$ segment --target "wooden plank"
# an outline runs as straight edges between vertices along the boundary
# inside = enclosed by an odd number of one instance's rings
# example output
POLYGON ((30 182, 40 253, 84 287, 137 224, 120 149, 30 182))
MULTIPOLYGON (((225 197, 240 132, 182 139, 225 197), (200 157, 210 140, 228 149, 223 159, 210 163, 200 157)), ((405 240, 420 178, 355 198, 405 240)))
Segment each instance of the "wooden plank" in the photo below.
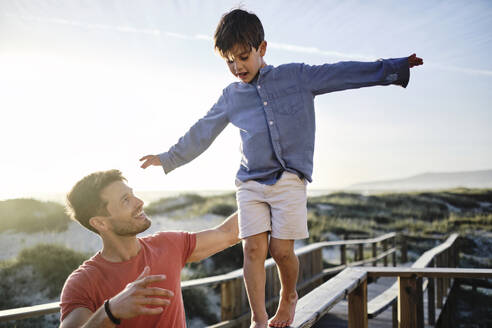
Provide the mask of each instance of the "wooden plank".
POLYGON ((367 303, 367 280, 364 280, 359 286, 349 293, 348 298, 348 328, 368 328, 367 303))
POLYGON ((418 268, 422 268, 427 267, 434 257, 441 253, 451 246, 457 239, 460 236, 457 234, 452 234, 444 243, 425 252, 412 266, 413 267, 418 268))
POLYGON ((16 320, 38 316, 59 312, 60 308, 59 302, 55 302, 51 303, 44 304, 13 309, 4 310, 0 311, 0 322, 3 321, 16 320))
POLYGON ((398 290, 398 283, 396 282, 382 293, 377 296, 371 300, 368 304, 368 317, 373 318, 380 314, 393 304, 396 304, 397 300, 398 290))
POLYGON ((192 288, 205 286, 212 287, 220 284, 227 281, 233 280, 238 278, 242 278, 243 274, 243 269, 239 269, 228 273, 220 275, 191 280, 181 282, 181 286, 182 290, 190 289, 192 288))
POLYGON ((459 268, 415 268, 395 267, 397 268, 389 267, 368 267, 364 268, 367 272, 369 277, 375 278, 380 277, 408 277, 415 276, 419 277, 444 278, 478 278, 485 279, 492 278, 492 269, 481 269, 459 268))
POLYGON ((301 328, 309 327, 321 317, 327 313, 339 300, 343 299, 346 294, 349 293, 359 286, 367 277, 365 271, 358 268, 348 268, 343 271, 299 300, 297 307, 295 319, 291 327, 301 328))

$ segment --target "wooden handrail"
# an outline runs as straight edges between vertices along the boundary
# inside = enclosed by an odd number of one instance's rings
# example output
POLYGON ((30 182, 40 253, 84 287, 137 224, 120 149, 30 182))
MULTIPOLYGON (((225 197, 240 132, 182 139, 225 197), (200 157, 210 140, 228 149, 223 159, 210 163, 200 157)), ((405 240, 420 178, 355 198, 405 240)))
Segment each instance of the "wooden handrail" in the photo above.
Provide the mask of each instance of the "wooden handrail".
POLYGON ((443 252, 448 249, 455 243, 459 236, 459 234, 455 233, 451 235, 450 235, 445 242, 427 251, 419 257, 419 258, 412 266, 412 267, 417 268, 423 268, 428 266, 435 257, 443 252))
POLYGON ((348 268, 343 271, 322 285, 318 287, 299 300, 296 309, 295 319, 291 327, 300 328, 310 327, 322 317, 335 305, 342 299, 358 287, 362 283, 366 281, 367 273, 362 270, 359 271, 352 268, 348 268))
POLYGON ((480 279, 487 279, 492 278, 492 269, 455 268, 414 268, 398 267, 394 268, 390 267, 378 267, 358 268, 352 268, 355 270, 363 270, 367 273, 368 277, 372 277, 376 278, 381 277, 402 277, 407 278, 411 277, 418 278, 457 278, 480 279))
POLYGON ((18 320, 49 314, 59 312, 60 307, 59 302, 49 303, 45 304, 32 306, 13 309, 5 310, 0 311, 0 321, 18 320))
POLYGON ((399 302, 400 322, 401 327, 420 327, 420 323, 416 320, 415 307, 418 306, 412 293, 419 290, 418 286, 411 289, 412 284, 408 285, 408 281, 419 280, 423 278, 475 278, 483 279, 492 278, 492 269, 446 268, 411 268, 399 267, 395 268, 377 267, 349 267, 299 300, 296 310, 295 320, 291 327, 298 328, 307 328, 313 325, 347 294, 348 296, 349 306, 348 326, 354 328, 367 328, 367 321, 360 315, 367 310, 367 300, 366 281, 369 276, 374 278, 391 276, 399 278, 400 284, 399 288, 405 290, 400 296, 399 302), (402 304, 413 304, 413 306, 402 307, 402 304), (360 311, 351 311, 351 308, 356 308, 360 311), (361 302, 362 297, 362 304, 350 304, 361 302), (353 295, 357 290, 359 295, 353 295))
MULTIPOLYGON (((352 240, 347 240, 324 242, 320 242, 307 245, 295 250, 297 256, 328 247, 346 245, 372 244, 395 237, 397 233, 389 233, 375 238, 352 240)), ((228 273, 220 275, 185 281, 181 282, 182 289, 186 289, 205 286, 212 287, 224 282, 243 277, 243 269, 238 269, 228 273)), ((371 263, 380 260, 396 251, 394 247, 383 252, 375 257, 360 261, 355 261, 350 263, 350 266, 357 266, 371 263)), ((271 257, 265 261, 265 268, 267 268, 275 265, 275 262, 271 257)), ((344 265, 337 267, 336 271, 341 271, 348 265, 344 265)))
MULTIPOLYGON (((368 315, 370 319, 375 317, 384 311, 390 306, 396 303, 398 295, 398 282, 395 283, 373 299, 368 304, 368 315)), ((435 257, 452 247, 460 235, 455 233, 450 235, 445 242, 423 253, 416 262, 413 263, 411 267, 415 269, 421 268, 425 268, 431 264, 435 257)), ((429 285, 425 284, 422 286, 424 291, 429 285)))

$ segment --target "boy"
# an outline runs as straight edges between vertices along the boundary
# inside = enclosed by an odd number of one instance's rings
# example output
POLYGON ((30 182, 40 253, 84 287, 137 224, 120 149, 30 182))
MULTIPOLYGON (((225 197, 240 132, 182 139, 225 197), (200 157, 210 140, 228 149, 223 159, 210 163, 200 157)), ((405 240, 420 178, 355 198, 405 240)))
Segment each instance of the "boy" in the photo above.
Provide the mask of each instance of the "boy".
POLYGON ((276 314, 268 324, 273 327, 287 327, 293 322, 297 299, 296 284, 298 273, 298 261, 294 251, 294 240, 308 237, 307 225, 306 184, 311 181, 313 161, 315 123, 314 116, 314 96, 329 92, 368 86, 396 84, 406 87, 409 77, 409 67, 423 64, 423 60, 413 55, 409 57, 367 63, 351 62, 313 66, 302 64, 290 64, 274 67, 266 65, 264 58, 267 46, 261 22, 256 15, 237 9, 224 15, 218 25, 215 34, 215 48, 226 61, 230 72, 241 80, 226 87, 218 101, 205 116, 201 119, 167 152, 157 155, 148 155, 141 158, 143 168, 153 165, 162 166, 166 174, 201 155, 229 122, 240 128, 242 159, 236 179, 240 237, 243 241, 244 259, 244 279, 252 312, 251 327, 267 327, 268 317, 265 307, 265 275, 264 264, 268 248, 278 267, 281 284, 281 294, 276 314))

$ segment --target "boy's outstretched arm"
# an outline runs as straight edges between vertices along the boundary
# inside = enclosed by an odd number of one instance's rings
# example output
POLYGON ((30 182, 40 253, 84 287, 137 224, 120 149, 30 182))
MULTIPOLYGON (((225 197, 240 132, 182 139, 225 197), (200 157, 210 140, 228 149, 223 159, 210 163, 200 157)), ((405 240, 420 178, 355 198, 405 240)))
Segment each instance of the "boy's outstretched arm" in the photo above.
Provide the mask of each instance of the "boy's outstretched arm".
POLYGON ((423 65, 423 59, 416 56, 416 54, 414 53, 408 57, 409 68, 411 68, 415 66, 418 66, 423 65))
POLYGON ((229 121, 227 112, 228 104, 226 97, 227 88, 225 88, 222 95, 205 116, 200 119, 189 129, 187 133, 180 138, 177 143, 170 148, 167 152, 155 155, 147 155, 140 158, 143 162, 140 167, 144 169, 150 166, 160 166, 164 169, 164 173, 167 174, 176 168, 190 162, 206 150, 227 125, 229 121))
POLYGON ((141 168, 145 169, 150 166, 162 166, 159 156, 155 155, 148 155, 141 157, 139 161, 144 161, 144 163, 142 163, 141 168))

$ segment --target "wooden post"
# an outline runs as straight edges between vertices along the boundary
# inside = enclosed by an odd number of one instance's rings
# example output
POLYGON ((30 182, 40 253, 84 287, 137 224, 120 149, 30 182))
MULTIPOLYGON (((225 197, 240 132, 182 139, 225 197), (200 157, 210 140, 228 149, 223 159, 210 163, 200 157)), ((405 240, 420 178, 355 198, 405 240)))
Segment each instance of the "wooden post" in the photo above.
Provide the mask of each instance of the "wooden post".
POLYGON ((367 302, 367 280, 364 280, 359 286, 348 295, 348 328, 368 328, 367 302))
POLYGON ((401 261, 402 263, 406 263, 408 261, 407 256, 407 243, 406 238, 404 234, 401 234, 401 261))
MULTIPOLYGON (((278 296, 277 290, 279 289, 277 286, 278 282, 276 269, 276 265, 272 265, 274 266, 267 267, 265 271, 266 284, 265 285, 265 301, 267 302, 277 296, 278 296)), ((267 308, 267 312, 270 313, 275 309, 277 304, 270 304, 270 308, 267 308)))
POLYGON ((358 244, 358 257, 357 257, 359 261, 361 261, 364 259, 363 250, 364 252, 363 247, 364 245, 362 244, 358 244))
MULTIPOLYGON (((441 254, 442 256, 442 263, 444 267, 449 267, 449 261, 448 250, 446 250, 441 254)), ((443 291, 445 296, 447 297, 449 288, 449 278, 443 278, 443 291)))
MULTIPOLYGON (((322 272, 323 270, 323 266, 322 249, 319 249, 313 252, 312 267, 312 276, 316 275, 322 272)), ((314 289, 315 288, 323 283, 323 279, 321 277, 321 279, 313 283, 310 289, 314 289)))
POLYGON ((396 236, 392 238, 392 247, 395 251, 392 254, 392 259, 393 267, 396 267, 397 263, 396 254, 396 236))
POLYGON ((221 321, 231 320, 235 318, 241 314, 240 311, 241 300, 241 296, 242 279, 238 278, 221 283, 221 321))
POLYGON ((460 250, 460 246, 461 240, 462 239, 458 238, 457 239, 455 242, 455 250, 454 255, 455 267, 459 267, 460 265, 459 261, 460 257, 459 258, 460 250))
POLYGON ((423 328, 424 326, 423 306, 422 285, 422 278, 410 277, 398 277, 399 286, 398 301, 398 319, 400 328, 423 328))
MULTIPOLYGON (((437 289, 436 294, 436 307, 440 309, 444 308, 443 307, 443 279, 441 278, 436 278, 436 285, 437 289)), ((441 256, 439 255, 438 254, 435 260, 435 266, 437 267, 441 267, 441 256)))
POLYGON ((434 324, 435 326, 435 287, 434 278, 427 278, 428 280, 427 292, 428 294, 428 310, 427 308, 428 314, 428 324, 433 326, 434 324))
POLYGON ((341 265, 345 265, 347 263, 346 260, 346 245, 341 245, 340 247, 340 251, 341 265))
POLYGON ((397 302, 393 302, 392 307, 392 327, 394 328, 398 328, 398 304, 397 302))
MULTIPOLYGON (((375 259, 377 256, 377 243, 372 243, 372 255, 373 259, 375 259)), ((377 262, 378 261, 374 260, 373 265, 373 266, 377 266, 377 262)))
MULTIPOLYGON (((384 239, 383 242, 383 252, 387 250, 388 247, 387 246, 388 242, 387 244, 387 239, 384 239)), ((386 255, 383 260, 384 260, 384 265, 385 267, 388 266, 388 260, 386 255)))

